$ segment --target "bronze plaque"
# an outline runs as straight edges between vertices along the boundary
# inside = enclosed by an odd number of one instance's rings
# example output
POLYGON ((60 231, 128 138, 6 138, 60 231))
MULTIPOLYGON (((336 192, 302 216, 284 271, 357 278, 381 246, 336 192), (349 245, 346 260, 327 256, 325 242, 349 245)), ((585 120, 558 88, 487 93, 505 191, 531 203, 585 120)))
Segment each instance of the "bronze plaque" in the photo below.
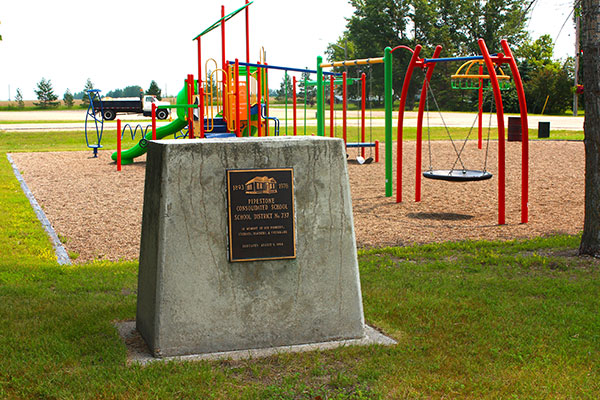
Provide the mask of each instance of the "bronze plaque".
POLYGON ((295 236, 294 188, 293 168, 270 169, 227 170, 227 187, 229 231, 229 258, 230 262, 263 260, 288 259, 296 257, 295 236))

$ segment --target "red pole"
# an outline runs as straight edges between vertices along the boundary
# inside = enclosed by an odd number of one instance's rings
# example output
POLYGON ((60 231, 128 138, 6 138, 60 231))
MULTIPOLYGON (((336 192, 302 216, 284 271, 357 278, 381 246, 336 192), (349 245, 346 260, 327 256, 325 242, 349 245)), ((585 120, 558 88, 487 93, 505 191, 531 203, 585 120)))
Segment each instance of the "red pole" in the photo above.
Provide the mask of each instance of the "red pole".
POLYGON ((522 136, 521 140, 522 144, 522 158, 521 162, 522 172, 521 197, 521 223, 528 223, 528 183, 529 169, 528 165, 529 153, 528 139, 529 141, 527 114, 527 105, 521 77, 515 60, 506 40, 502 40, 501 45, 505 54, 509 58, 508 62, 515 82, 515 87, 517 91, 520 110, 521 122, 521 128, 522 136))
POLYGON ((203 115, 204 101, 204 93, 202 81, 201 55, 201 38, 200 35, 197 39, 198 43, 198 83, 199 103, 198 107, 199 111, 199 117, 200 137, 204 139, 204 119, 203 115))
MULTIPOLYGON (((188 74, 187 84, 188 92, 188 105, 193 104, 194 88, 194 81, 193 74, 188 74)), ((193 139, 195 138, 194 133, 193 112, 193 108, 188 108, 188 125, 189 129, 188 138, 193 139)))
POLYGON ((398 116, 397 135, 397 168, 396 172, 397 176, 396 195, 396 203, 402 202, 402 156, 403 148, 402 144, 403 136, 403 120, 407 93, 412 74, 418 60, 418 56, 422 47, 421 45, 416 45, 406 71, 401 94, 398 116))
POLYGON ((334 77, 332 74, 330 77, 330 137, 334 137, 334 99, 335 101, 334 92, 334 77))
MULTIPOLYGON (((436 65, 436 63, 427 64, 426 76, 422 88, 419 105, 416 136, 416 157, 415 180, 415 201, 417 202, 421 201, 422 163, 422 137, 423 113, 426 103, 428 93, 427 89, 436 65)), ((432 58, 437 58, 441 52, 442 46, 438 45, 435 49, 432 58)))
POLYGON ((347 142, 347 73, 343 72, 342 76, 343 94, 343 114, 342 118, 343 122, 343 138, 345 145, 347 142))
POLYGON ((377 139, 375 142, 375 161, 376 163, 379 162, 379 142, 377 139))
POLYGON ((198 62, 198 77, 199 85, 202 80, 202 70, 201 51, 201 38, 202 37, 198 36, 197 41, 198 62))
POLYGON ((501 225, 505 224, 505 135, 503 113, 502 98, 493 62, 483 39, 478 39, 478 44, 479 46, 485 61, 493 91, 496 104, 498 127, 498 224, 501 225))
POLYGON ((295 76, 293 76, 293 135, 296 136, 297 134, 297 102, 296 89, 297 81, 295 76))
POLYGON ((156 107, 157 107, 155 103, 152 103, 151 109, 152 121, 152 140, 156 140, 156 127, 157 129, 156 120, 156 107))
MULTIPOLYGON (((257 85, 258 91, 257 96, 258 114, 257 119, 258 123, 257 130, 257 136, 261 138, 262 128, 262 120, 261 122, 262 107, 261 100, 262 84, 261 80, 262 68, 259 67, 257 70, 257 85)), ((260 64, 260 62, 257 63, 260 64)))
MULTIPOLYGON (((248 137, 252 136, 251 127, 251 85, 250 80, 251 82, 250 66, 246 65, 246 99, 243 101, 246 102, 247 112, 246 120, 247 128, 247 135, 248 137)), ((246 63, 250 63, 249 35, 249 6, 245 7, 245 24, 246 58, 246 63)), ((245 3, 247 5, 250 0, 246 0, 245 3)))
POLYGON ((237 137, 241 137, 240 120, 240 106, 239 83, 239 61, 236 57, 235 62, 235 67, 234 71, 235 77, 235 132, 237 137))
POLYGON ((121 154, 122 150, 121 141, 121 120, 117 118, 117 171, 121 171, 121 154))
POLYGON ((199 116, 200 138, 204 138, 205 137, 204 116, 204 100, 203 102, 204 94, 204 88, 200 86, 199 90, 199 94, 200 102, 201 105, 199 109, 199 116))
MULTIPOLYGON (((482 136, 483 108, 482 110, 483 104, 483 78, 479 78, 478 101, 478 149, 482 149, 482 136)), ((479 64, 479 76, 483 75, 483 64, 479 64)))
MULTIPOLYGON (((221 36, 222 44, 221 42, 222 56, 222 69, 226 72, 226 64, 225 41, 225 19, 224 21, 225 13, 225 7, 223 4, 221 7, 221 36)), ((226 94, 226 84, 227 74, 223 71, 223 75, 222 82, 223 88, 222 92, 224 98, 226 94)))
MULTIPOLYGON (((229 104, 231 100, 227 91, 231 84, 230 73, 232 69, 226 62, 225 69, 223 73, 225 77, 229 77, 223 83, 224 89, 222 93, 222 101, 221 108, 222 114, 228 125, 232 123, 231 117, 232 118, 234 117, 230 115, 230 104, 229 104)), ((217 103, 218 105, 218 100, 217 103)))
MULTIPOLYGON (((366 100, 365 102, 366 94, 366 74, 362 72, 361 79, 361 142, 365 144, 365 128, 366 100)), ((365 155, 365 148, 361 146, 361 155, 364 159, 365 155)))
MULTIPOLYGON (((264 69, 265 74, 264 79, 266 102, 266 117, 267 117, 265 121, 265 136, 269 136, 269 114, 270 96, 268 86, 268 69, 264 69)), ((269 65, 265 61, 265 66, 269 65)))

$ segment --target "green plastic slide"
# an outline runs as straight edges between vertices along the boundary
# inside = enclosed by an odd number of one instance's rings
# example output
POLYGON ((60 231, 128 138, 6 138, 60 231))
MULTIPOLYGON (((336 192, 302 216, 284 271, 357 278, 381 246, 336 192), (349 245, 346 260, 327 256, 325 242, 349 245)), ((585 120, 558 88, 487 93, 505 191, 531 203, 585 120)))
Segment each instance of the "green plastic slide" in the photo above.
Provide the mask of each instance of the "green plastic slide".
MULTIPOLYGON (((178 132, 187 126, 186 113, 186 108, 177 108, 177 118, 167 125, 156 128, 156 136, 157 140, 176 133, 178 132)), ((127 150, 121 152, 121 163, 124 165, 133 163, 133 159, 146 153, 147 149, 148 148, 140 146, 139 141, 138 144, 127 150)), ((179 93, 177 96, 177 104, 187 104, 187 84, 179 93)), ((150 129, 144 138, 152 141, 152 132, 150 129)), ((112 160, 117 161, 117 152, 114 152, 111 156, 112 160)))

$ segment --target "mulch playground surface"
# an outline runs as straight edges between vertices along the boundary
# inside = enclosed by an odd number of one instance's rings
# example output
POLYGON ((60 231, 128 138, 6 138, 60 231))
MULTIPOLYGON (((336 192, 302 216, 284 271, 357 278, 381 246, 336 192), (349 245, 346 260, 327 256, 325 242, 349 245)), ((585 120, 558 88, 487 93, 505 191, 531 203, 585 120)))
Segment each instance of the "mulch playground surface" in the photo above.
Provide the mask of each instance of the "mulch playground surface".
MULTIPOLYGON (((354 161, 358 151, 349 148, 349 171, 356 237, 359 248, 394 246, 473 239, 502 240, 529 238, 560 233, 575 234, 582 230, 584 211, 584 146, 582 142, 551 141, 530 141, 529 223, 520 224, 521 182, 521 142, 506 142, 506 225, 498 226, 497 182, 497 143, 491 140, 486 169, 495 175, 492 179, 478 182, 459 183, 422 179, 422 202, 414 202, 415 162, 415 142, 404 142, 403 202, 395 204, 395 197, 385 197, 385 169, 383 157, 378 164, 360 165, 354 161)), ((145 167, 145 157, 117 172, 109 151, 100 151, 98 159, 90 158, 91 151, 79 152, 12 153, 13 158, 28 185, 58 234, 64 239, 67 251, 78 254, 75 263, 97 260, 137 260, 139 253, 145 167)), ((433 169, 449 169, 456 157, 450 142, 432 142, 433 169)), ((485 150, 477 150, 475 142, 469 144, 462 157, 469 169, 483 169, 485 150)), ((423 153, 423 168, 429 168, 429 152, 424 142, 423 153)))

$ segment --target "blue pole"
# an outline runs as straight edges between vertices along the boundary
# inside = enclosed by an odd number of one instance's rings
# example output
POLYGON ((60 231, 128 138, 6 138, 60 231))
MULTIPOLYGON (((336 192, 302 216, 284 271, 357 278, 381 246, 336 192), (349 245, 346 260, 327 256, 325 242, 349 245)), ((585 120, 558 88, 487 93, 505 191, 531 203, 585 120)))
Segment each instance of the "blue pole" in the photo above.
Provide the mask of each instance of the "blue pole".
MULTIPOLYGON (((239 66, 246 66, 259 68, 279 70, 286 71, 298 72, 302 72, 317 73, 317 70, 313 70, 296 68, 284 67, 280 66, 268 65, 249 63, 239 62, 239 66)), ((323 71, 322 73, 325 75, 341 76, 343 74, 337 73, 327 72, 323 71)), ((229 64, 234 64, 234 61, 230 61, 229 64)))
MULTIPOLYGON (((483 56, 467 56, 463 57, 457 57, 441 58, 427 59, 423 59, 424 64, 431 63, 445 62, 460 61, 480 60, 484 60, 483 56)), ((490 56, 494 57, 498 55, 497 54, 493 54, 490 56)))

